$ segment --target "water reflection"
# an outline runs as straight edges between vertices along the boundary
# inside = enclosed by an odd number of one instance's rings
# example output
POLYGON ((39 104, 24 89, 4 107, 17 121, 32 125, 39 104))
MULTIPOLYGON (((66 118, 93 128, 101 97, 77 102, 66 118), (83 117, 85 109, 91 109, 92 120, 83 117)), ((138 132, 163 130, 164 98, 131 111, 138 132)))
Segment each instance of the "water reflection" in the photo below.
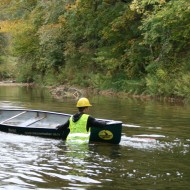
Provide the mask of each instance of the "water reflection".
POLYGON ((65 187, 67 186, 71 186, 72 183, 74 187, 82 186, 89 187, 93 184, 101 184, 101 180, 99 178, 99 174, 101 174, 103 169, 107 170, 107 167, 102 167, 102 163, 111 163, 112 157, 116 158, 117 150, 113 150, 108 146, 103 147, 98 145, 89 145, 88 143, 74 144, 73 142, 69 144, 69 142, 65 144, 61 141, 39 138, 38 137, 22 136, 11 134, 0 133, 1 145, 1 149, 4 151, 1 151, 1 169, 0 173, 1 179, 1 185, 10 184, 14 185, 15 184, 29 188, 37 186, 45 188, 48 181, 54 179, 55 183, 51 184, 52 188, 60 187, 60 185, 65 187), (56 181, 60 181, 57 184, 56 181))

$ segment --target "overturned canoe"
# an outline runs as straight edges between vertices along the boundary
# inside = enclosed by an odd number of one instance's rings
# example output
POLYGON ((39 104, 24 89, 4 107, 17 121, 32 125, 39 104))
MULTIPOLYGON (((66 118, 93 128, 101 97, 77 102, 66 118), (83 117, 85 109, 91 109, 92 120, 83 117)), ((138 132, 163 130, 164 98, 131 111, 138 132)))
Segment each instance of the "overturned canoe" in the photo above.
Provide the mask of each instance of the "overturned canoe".
MULTIPOLYGON (((38 110, 15 109, 0 109, 0 131, 18 134, 27 135, 38 136, 50 138, 61 139, 66 140, 69 133, 69 130, 61 131, 57 130, 57 126, 66 122, 67 122, 71 115, 63 113, 53 112, 38 110)), ((119 144, 121 139, 122 122, 118 121, 108 120, 102 120, 107 122, 105 128, 92 128, 90 133, 89 142, 102 142, 115 144, 119 144)))

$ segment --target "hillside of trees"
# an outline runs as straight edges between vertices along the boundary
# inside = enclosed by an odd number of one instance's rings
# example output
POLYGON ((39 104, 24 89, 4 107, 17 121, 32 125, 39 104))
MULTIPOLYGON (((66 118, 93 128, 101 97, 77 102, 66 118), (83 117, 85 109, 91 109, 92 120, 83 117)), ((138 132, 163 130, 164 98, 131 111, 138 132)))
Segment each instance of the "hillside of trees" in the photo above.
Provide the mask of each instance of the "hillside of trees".
POLYGON ((96 88, 101 90, 108 89, 115 91, 127 92, 130 94, 141 94, 145 95, 179 97, 190 99, 190 0, 77 0, 0 0, 0 80, 10 77, 14 78, 19 82, 33 82, 48 85, 68 84, 96 88))

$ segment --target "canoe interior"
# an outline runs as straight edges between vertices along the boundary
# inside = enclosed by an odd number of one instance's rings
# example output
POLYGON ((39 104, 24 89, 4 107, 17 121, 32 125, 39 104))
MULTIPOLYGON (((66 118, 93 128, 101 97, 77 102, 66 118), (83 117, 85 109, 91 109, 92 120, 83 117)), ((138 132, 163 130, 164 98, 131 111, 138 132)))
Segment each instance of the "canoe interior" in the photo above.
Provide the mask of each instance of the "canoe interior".
POLYGON ((66 122, 70 116, 68 115, 60 114, 52 112, 38 111, 32 110, 34 111, 26 110, 0 110, 0 123, 1 125, 16 126, 22 127, 41 128, 55 128, 57 125, 62 124, 66 122))

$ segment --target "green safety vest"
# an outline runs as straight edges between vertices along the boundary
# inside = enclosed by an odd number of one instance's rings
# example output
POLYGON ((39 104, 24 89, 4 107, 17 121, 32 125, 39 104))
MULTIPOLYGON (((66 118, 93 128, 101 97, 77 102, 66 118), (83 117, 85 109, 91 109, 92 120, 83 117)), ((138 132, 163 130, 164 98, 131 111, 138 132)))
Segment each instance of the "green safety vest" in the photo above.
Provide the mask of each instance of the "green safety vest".
POLYGON ((87 133, 86 126, 87 126, 87 122, 89 115, 85 114, 82 114, 81 118, 76 122, 73 122, 72 120, 73 116, 70 117, 69 122, 70 133, 87 133))

